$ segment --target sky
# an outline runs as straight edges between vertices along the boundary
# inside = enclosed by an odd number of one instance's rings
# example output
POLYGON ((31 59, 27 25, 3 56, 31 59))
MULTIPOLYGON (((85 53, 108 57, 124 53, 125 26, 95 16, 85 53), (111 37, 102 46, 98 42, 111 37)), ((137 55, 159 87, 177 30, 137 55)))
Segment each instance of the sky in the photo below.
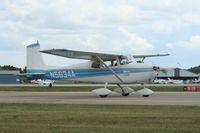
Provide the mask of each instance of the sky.
MULTIPOLYGON (((179 67, 184 69, 200 65, 199 59, 200 51, 200 0, 58 0, 54 1, 46 0, 0 0, 0 65, 11 65, 19 67, 26 67, 26 46, 39 40, 42 50, 57 48, 90 51, 95 52, 112 53, 128 55, 143 54, 169 53, 171 55, 167 57, 161 57, 149 58, 145 60, 145 63, 157 65, 164 67, 179 67)), ((58 57, 42 54, 46 64, 55 66, 59 65, 63 66, 84 61, 78 60, 73 60, 61 57, 58 57)))

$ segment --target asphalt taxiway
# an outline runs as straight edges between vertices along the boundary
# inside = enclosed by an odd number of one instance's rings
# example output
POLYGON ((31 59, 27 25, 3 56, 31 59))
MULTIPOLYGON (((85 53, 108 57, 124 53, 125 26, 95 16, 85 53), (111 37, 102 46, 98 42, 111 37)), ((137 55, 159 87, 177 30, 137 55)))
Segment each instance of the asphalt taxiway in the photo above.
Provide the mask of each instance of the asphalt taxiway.
POLYGON ((0 94, 0 103, 23 103, 44 104, 109 104, 130 105, 179 105, 196 106, 200 106, 200 92, 156 92, 152 95, 149 97, 143 97, 133 92, 130 96, 124 97, 116 93, 113 93, 106 98, 101 98, 97 96, 91 92, 29 92, 1 91, 0 94))

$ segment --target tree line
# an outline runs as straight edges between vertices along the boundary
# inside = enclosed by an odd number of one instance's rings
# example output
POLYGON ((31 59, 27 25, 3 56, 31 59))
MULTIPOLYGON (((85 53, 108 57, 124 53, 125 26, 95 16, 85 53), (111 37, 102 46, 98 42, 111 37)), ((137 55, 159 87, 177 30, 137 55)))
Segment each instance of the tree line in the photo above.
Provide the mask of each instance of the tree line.
POLYGON ((21 74, 22 73, 26 73, 27 69, 26 71, 26 67, 22 68, 20 68, 10 65, 3 65, 5 66, 0 66, 0 70, 19 70, 21 74))
POLYGON ((199 74, 200 72, 200 65, 198 66, 189 68, 188 71, 199 74))

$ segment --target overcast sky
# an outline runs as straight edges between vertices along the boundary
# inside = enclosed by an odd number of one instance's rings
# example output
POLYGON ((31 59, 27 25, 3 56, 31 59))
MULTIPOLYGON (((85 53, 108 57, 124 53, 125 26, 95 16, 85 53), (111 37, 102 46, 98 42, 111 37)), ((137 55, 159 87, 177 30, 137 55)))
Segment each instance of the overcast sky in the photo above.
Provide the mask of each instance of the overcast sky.
MULTIPOLYGON (((8 64, 20 67, 24 67, 26 64, 26 46, 31 43, 39 41, 41 45, 41 49, 61 48, 65 49, 82 50, 123 54, 129 55, 134 54, 163 53, 170 53, 170 57, 164 57, 150 58, 146 60, 147 63, 159 65, 165 67, 175 67, 188 68, 193 66, 200 65, 200 61, 199 57, 200 53, 200 0, 55 0, 0 0, 0 65, 8 65, 8 64)), ((62 66, 77 62, 78 61, 63 58, 44 55, 46 64, 53 65, 62 65, 62 66)))

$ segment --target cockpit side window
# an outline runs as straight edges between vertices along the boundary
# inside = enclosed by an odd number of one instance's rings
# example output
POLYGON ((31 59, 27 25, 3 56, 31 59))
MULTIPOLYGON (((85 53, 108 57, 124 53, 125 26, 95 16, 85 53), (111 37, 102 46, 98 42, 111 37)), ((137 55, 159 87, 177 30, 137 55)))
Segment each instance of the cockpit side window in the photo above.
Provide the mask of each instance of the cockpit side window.
POLYGON ((108 66, 113 67, 113 66, 117 66, 117 61, 115 60, 111 60, 113 61, 109 61, 105 62, 108 66))
POLYGON ((93 61, 92 64, 92 66, 90 67, 95 68, 100 68, 101 67, 101 63, 98 61, 93 61))
MULTIPOLYGON (((123 58, 119 57, 119 58, 115 60, 107 61, 103 62, 108 66, 111 67, 115 67, 115 66, 128 64, 132 62, 132 61, 127 58, 123 58)), ((91 67, 94 68, 104 68, 104 65, 99 61, 93 61, 91 67)))

